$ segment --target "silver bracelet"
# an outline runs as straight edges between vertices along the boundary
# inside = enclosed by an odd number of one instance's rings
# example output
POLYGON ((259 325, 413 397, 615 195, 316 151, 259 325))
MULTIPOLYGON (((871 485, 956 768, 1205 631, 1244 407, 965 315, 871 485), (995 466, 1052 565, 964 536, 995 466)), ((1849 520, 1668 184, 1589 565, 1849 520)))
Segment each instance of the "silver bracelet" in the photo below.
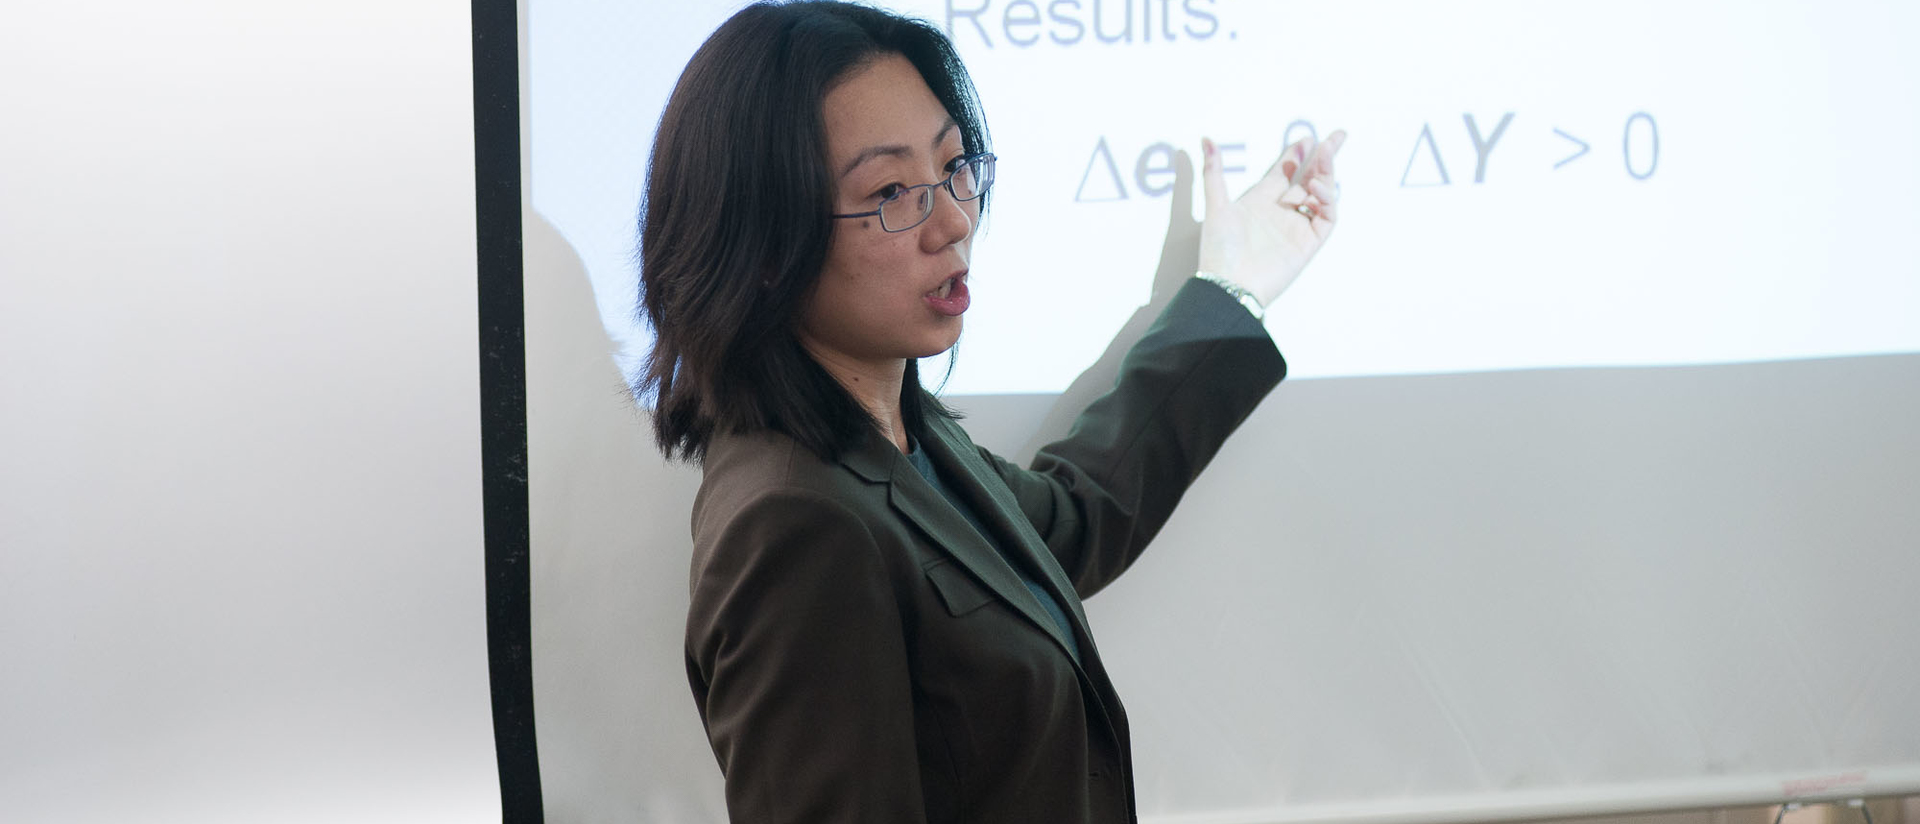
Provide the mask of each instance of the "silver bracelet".
POLYGON ((1193 277, 1215 284, 1246 308, 1256 320, 1264 321, 1264 306, 1248 289, 1221 276, 1207 271, 1197 271, 1193 277))

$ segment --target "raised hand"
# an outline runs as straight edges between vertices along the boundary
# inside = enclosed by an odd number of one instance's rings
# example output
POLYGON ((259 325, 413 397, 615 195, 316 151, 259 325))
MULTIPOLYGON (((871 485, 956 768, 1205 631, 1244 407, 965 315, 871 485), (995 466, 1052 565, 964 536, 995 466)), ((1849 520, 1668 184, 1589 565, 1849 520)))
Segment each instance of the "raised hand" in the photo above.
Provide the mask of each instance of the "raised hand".
POLYGON ((1338 219, 1338 187, 1333 161, 1346 137, 1345 131, 1334 131, 1324 142, 1305 137, 1286 148, 1264 176, 1236 200, 1228 200, 1219 150, 1210 140, 1203 140, 1205 216, 1201 229, 1199 268, 1240 285, 1252 292, 1263 305, 1268 305, 1292 283, 1333 232, 1338 219))

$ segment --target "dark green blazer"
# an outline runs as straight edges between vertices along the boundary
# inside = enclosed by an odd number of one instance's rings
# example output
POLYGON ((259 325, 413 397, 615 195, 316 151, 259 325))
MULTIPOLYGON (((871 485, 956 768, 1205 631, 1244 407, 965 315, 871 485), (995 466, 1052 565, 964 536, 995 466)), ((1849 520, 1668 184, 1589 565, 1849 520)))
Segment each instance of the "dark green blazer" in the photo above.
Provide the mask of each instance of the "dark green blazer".
POLYGON ((1135 820, 1127 719, 1089 630, 1080 600, 1105 587, 1136 559, 1221 443, 1284 375, 1285 365, 1262 326, 1217 286, 1189 282, 1123 362, 1115 389, 1088 407, 1067 438, 1041 450, 1030 469, 1020 469, 977 447, 950 421, 935 419, 921 444, 949 486, 968 501, 999 543, 1065 608, 1082 655, 1076 662, 1053 621, 1002 556, 879 434, 837 461, 826 461, 777 432, 718 437, 710 444, 693 516, 694 549, 685 657, 694 697, 725 778, 728 807, 734 822, 815 822, 1044 824, 1135 820))

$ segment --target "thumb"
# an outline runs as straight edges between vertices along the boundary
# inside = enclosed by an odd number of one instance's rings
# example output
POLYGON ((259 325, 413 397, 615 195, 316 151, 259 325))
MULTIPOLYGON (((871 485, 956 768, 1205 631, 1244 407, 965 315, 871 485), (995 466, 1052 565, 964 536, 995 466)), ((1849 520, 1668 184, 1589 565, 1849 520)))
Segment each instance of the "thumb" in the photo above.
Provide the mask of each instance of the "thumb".
POLYGON ((1225 184, 1223 165, 1217 145, 1208 138, 1203 138, 1203 191, 1205 215, 1210 216, 1224 210, 1230 205, 1225 184))

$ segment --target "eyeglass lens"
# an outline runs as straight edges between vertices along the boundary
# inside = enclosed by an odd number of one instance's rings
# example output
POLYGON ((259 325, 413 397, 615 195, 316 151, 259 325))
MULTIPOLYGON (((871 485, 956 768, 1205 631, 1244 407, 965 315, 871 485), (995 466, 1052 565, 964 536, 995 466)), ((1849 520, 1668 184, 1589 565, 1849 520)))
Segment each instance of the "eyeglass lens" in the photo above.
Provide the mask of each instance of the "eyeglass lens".
MULTIPOLYGON (((898 196, 881 204, 881 220, 884 227, 891 231, 902 231, 917 225, 931 215, 936 190, 943 187, 937 184, 916 187, 903 196, 898 196)), ((960 201, 972 200, 982 195, 992 185, 994 173, 994 157, 981 155, 958 167, 948 180, 953 196, 960 201)))

